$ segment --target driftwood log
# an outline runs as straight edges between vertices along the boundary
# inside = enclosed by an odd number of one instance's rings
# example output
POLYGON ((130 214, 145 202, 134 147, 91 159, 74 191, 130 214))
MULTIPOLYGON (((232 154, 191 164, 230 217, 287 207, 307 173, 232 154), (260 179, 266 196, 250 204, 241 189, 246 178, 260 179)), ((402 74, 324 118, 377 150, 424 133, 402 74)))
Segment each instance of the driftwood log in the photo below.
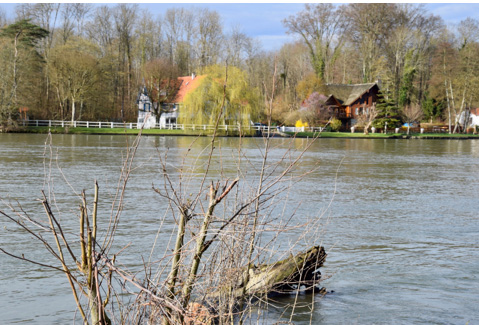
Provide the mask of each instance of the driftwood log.
POLYGON ((280 261, 270 264, 265 264, 243 268, 235 278, 240 281, 232 281, 222 286, 216 291, 207 296, 208 300, 216 300, 228 297, 231 298, 239 298, 245 293, 249 296, 259 296, 279 294, 287 294, 298 290, 313 291, 317 290, 321 277, 319 269, 323 264, 327 255, 323 247, 315 246, 306 251, 286 258, 280 261), (249 278, 246 274, 249 268, 249 278))

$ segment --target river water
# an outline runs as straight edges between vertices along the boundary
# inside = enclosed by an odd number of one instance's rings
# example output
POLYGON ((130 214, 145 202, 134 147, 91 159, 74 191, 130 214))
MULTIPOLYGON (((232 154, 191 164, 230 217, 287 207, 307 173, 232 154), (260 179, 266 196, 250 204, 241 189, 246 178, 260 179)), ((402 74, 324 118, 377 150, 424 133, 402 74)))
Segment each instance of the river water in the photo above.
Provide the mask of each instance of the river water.
MULTIPOLYGON (((479 282, 477 270, 479 266, 479 140, 466 140, 318 139, 303 157, 303 167, 307 169, 319 162, 321 166, 293 187, 288 196, 298 203, 294 217, 298 220, 322 216, 321 229, 313 232, 315 238, 305 238, 304 242, 324 245, 329 255, 321 273, 328 278, 321 283, 332 293, 323 296, 300 295, 298 301, 308 307, 298 307, 291 320, 296 324, 392 323, 471 324, 479 323, 479 282), (311 300, 313 312, 310 317, 311 300)), ((46 135, 0 134, 0 197, 4 204, 19 202, 25 211, 33 216, 42 216, 43 209, 36 199, 40 198, 42 189, 51 190, 50 199, 55 199, 54 212, 66 224, 77 215, 78 201, 74 193, 86 189, 91 197, 94 179, 98 180, 102 196, 99 210, 109 212, 108 198, 114 195, 122 159, 133 138, 99 135, 53 135, 50 147, 46 135)), ((75 318, 75 304, 63 275, 0 254, 0 323, 71 323, 75 318)), ((137 154, 125 200, 125 208, 118 232, 119 242, 133 243, 122 257, 124 264, 133 267, 139 264, 138 255, 155 238, 161 202, 150 187, 159 177, 158 153, 169 148, 170 166, 178 165, 194 139, 190 137, 144 137, 137 154)), ((0 247, 38 261, 51 261, 39 244, 2 217, 0 221, 0 247)), ((289 307, 295 297, 283 297, 273 303, 259 323, 268 324, 290 320, 289 307)), ((232 157, 239 143, 237 138, 219 138, 216 144, 222 155, 221 169, 234 171, 236 159, 232 157)), ((242 139, 242 146, 251 165, 260 164, 262 140, 258 138, 242 139)), ((279 159, 287 147, 304 148, 308 139, 272 139, 279 155, 271 154, 273 159, 279 159)), ((194 156, 207 146, 211 138, 199 138, 191 148, 194 156)), ((293 242, 298 230, 284 235, 284 242, 293 242)))

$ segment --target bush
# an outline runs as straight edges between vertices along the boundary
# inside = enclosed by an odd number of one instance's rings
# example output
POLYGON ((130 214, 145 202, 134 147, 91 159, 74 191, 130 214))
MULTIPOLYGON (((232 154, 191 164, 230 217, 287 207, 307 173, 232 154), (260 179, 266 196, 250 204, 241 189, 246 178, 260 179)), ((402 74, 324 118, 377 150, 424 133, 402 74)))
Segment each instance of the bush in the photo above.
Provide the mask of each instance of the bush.
POLYGON ((333 118, 330 123, 331 130, 336 131, 338 131, 342 125, 342 122, 339 120, 335 118, 333 118))

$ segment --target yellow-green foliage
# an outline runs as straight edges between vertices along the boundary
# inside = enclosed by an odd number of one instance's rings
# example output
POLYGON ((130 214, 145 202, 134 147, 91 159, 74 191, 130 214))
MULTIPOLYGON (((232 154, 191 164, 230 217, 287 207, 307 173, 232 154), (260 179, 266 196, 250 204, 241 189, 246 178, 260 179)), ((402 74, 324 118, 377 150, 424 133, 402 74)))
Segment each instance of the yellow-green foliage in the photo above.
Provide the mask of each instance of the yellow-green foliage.
MULTIPOLYGON (((214 125, 222 109, 224 81, 225 81, 225 66, 214 65, 208 67, 200 74, 205 75, 198 87, 194 91, 187 95, 180 109, 179 119, 181 124, 210 125, 214 125)), ((228 76, 227 80, 225 106, 219 125, 241 125, 241 127, 246 128, 250 126, 250 121, 255 121, 258 114, 258 106, 259 100, 258 91, 249 86, 247 80, 247 76, 245 72, 235 67, 228 67, 228 76)))
POLYGON ((330 126, 333 131, 338 131, 342 124, 343 123, 339 120, 335 118, 333 118, 330 123, 330 126))
POLYGON ((296 90, 299 96, 299 98, 304 99, 308 98, 313 92, 317 92, 321 94, 327 95, 328 92, 323 81, 314 74, 307 74, 297 85, 296 90))

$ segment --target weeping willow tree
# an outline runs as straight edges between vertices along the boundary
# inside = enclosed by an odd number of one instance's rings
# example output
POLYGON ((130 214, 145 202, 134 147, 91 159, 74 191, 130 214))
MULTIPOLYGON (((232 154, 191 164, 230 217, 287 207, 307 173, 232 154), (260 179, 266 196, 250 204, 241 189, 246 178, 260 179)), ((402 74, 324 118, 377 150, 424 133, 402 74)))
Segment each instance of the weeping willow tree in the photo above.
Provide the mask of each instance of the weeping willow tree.
POLYGON ((203 77, 199 86, 185 97, 180 113, 179 120, 181 124, 206 125, 214 125, 220 113, 221 114, 220 125, 233 126, 236 131, 238 128, 244 132, 248 132, 251 121, 257 121, 259 100, 259 93, 257 89, 250 87, 247 81, 247 76, 245 72, 235 67, 227 67, 227 87, 224 91, 225 75, 225 66, 214 65, 206 67, 202 73, 203 77), (224 107, 222 107, 224 92, 225 90, 225 102, 224 107))

